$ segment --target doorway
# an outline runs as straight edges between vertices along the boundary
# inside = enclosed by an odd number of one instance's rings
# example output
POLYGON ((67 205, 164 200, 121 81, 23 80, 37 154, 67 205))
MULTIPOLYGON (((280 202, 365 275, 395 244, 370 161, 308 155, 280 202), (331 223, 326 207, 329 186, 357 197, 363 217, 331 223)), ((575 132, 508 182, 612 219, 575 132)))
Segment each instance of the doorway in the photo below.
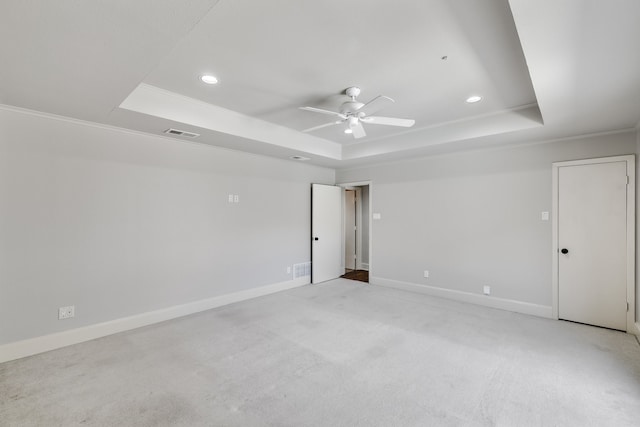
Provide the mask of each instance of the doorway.
POLYGON ((370 222, 369 218, 370 206, 370 187, 369 183, 352 183, 350 184, 340 184, 344 188, 343 199, 343 231, 344 238, 343 245, 344 273, 341 277, 368 283, 369 281, 370 255, 370 222))
POLYGON ((633 331, 635 306, 635 157, 631 155, 614 157, 553 163, 553 251, 553 313, 555 318, 625 331, 633 331))
POLYGON ((371 263, 371 226, 370 217, 371 207, 370 182, 365 182, 337 185, 311 184, 311 283, 320 283, 340 277, 344 277, 368 283, 371 263), (346 190, 352 190, 355 194, 355 244, 355 264, 346 263, 346 231, 347 226, 345 220, 345 198, 346 190), (346 267, 355 265, 355 269, 347 271, 346 267))

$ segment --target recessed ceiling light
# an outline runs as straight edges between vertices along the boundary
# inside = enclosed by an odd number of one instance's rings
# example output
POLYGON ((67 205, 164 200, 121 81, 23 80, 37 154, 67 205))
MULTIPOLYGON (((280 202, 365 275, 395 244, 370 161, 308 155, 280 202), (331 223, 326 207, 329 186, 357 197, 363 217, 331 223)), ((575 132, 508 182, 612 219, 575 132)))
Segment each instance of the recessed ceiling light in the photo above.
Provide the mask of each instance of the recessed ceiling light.
POLYGON ((344 133, 347 134, 352 134, 353 132, 353 130, 349 128, 348 128, 344 130, 344 133))
POLYGON ((475 103, 480 101, 481 99, 482 101, 482 97, 477 95, 473 95, 466 99, 466 102, 469 103, 475 103))
POLYGON ((290 156, 290 159, 300 161, 306 161, 311 159, 306 157, 295 155, 294 156, 290 156))
POLYGON ((211 75, 202 75, 200 78, 204 83, 209 84, 214 84, 218 83, 218 79, 215 76, 211 75))

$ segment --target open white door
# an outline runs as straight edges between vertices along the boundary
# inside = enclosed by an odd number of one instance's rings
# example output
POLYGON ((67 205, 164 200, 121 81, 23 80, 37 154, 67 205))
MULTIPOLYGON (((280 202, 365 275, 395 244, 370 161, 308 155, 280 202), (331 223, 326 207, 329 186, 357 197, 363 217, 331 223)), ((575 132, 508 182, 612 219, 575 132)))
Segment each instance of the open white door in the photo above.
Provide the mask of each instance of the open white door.
POLYGON ((342 187, 317 184, 312 184, 312 283, 319 283, 337 278, 342 274, 341 262, 342 252, 342 187))

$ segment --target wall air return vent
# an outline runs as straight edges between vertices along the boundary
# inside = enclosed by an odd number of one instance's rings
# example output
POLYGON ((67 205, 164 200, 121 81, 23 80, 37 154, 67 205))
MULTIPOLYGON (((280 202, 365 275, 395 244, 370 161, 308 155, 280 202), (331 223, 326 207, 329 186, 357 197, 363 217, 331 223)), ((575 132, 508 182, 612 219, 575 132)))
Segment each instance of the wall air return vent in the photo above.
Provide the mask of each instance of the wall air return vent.
POLYGON ((294 279, 311 275, 311 262, 307 262, 305 263, 294 264, 293 266, 293 277, 294 279))
POLYGON ((191 138, 195 138, 199 136, 200 136, 200 134, 184 131, 176 129, 171 128, 166 130, 165 129, 164 133, 175 136, 181 136, 191 138))

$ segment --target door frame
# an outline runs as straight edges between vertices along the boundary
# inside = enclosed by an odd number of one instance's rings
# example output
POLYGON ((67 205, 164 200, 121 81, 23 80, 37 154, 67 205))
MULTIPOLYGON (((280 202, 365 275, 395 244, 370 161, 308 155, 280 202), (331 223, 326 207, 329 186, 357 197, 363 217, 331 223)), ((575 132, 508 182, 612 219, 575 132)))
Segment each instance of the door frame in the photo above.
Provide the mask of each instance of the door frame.
POLYGON ((640 333, 635 322, 636 303, 635 294, 635 179, 635 155, 627 155, 558 162, 552 163, 552 318, 559 320, 559 261, 558 257, 559 249, 558 241, 559 233, 558 225, 559 205, 559 171, 561 167, 620 162, 626 162, 628 179, 627 188, 627 209, 626 216, 627 246, 626 250, 627 264, 626 281, 628 306, 626 332, 636 334, 640 333))
MULTIPOLYGON (((372 206, 372 181, 359 181, 357 182, 338 183, 336 185, 345 189, 356 189, 357 191, 356 196, 358 200, 356 208, 356 218, 361 220, 359 224, 362 224, 362 204, 361 189, 357 187, 368 186, 368 205, 369 219, 368 234, 369 238, 368 249, 368 253, 369 257, 368 261, 368 271, 371 278, 372 252, 372 222, 371 218, 372 206)), ((356 252, 358 256, 356 260, 356 269, 362 269, 362 228, 357 223, 356 252)), ((345 260, 344 249, 344 241, 343 243, 343 250, 342 259, 345 260)), ((344 234, 344 220, 343 222, 343 236, 344 234)), ((343 219, 344 217, 344 206, 343 208, 343 219)))
POLYGON ((362 230, 361 226, 362 222, 362 216, 361 195, 362 191, 360 187, 352 187, 348 186, 343 188, 343 220, 342 229, 344 237, 342 247, 342 258, 344 263, 345 274, 347 266, 346 263, 346 241, 347 237, 346 228, 347 217, 346 194, 347 191, 354 191, 355 195, 354 220, 356 231, 354 238, 354 246, 356 259, 354 265, 354 270, 359 270, 361 266, 362 248, 362 230))

